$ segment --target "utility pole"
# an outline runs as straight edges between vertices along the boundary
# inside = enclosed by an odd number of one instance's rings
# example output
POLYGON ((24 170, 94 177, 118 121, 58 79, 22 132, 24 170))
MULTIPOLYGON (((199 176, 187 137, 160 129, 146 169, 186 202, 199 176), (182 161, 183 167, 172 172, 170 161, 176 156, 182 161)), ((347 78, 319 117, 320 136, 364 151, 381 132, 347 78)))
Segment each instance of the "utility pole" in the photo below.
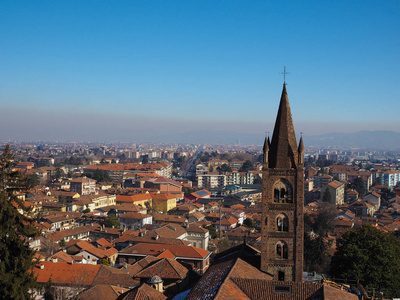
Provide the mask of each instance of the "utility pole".
POLYGON ((222 237, 222 233, 221 222, 222 209, 220 205, 219 210, 219 238, 221 241, 222 237))

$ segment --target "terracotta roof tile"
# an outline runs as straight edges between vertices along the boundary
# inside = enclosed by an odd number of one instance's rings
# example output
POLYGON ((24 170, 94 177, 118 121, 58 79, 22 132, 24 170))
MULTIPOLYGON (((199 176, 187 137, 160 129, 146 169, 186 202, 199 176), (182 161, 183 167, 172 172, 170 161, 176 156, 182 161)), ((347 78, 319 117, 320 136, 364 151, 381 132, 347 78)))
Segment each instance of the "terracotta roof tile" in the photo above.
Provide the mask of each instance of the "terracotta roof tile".
POLYGON ((129 289, 118 286, 108 285, 96 285, 80 294, 79 293, 78 299, 81 300, 105 299, 109 300, 113 300, 115 299, 122 294, 128 291, 129 291, 129 289))
POLYGON ((100 268, 100 265, 82 264, 70 264, 63 262, 54 263, 50 262, 41 262, 34 268, 34 272, 37 277, 37 282, 44 284, 48 282, 51 278, 52 283, 56 284, 67 285, 91 286, 100 268), (43 265, 43 269, 40 268, 40 265, 43 265))
POLYGON ((172 279, 176 280, 183 279, 187 276, 189 270, 183 266, 175 260, 170 258, 164 258, 160 260, 149 265, 144 269, 138 273, 137 273, 135 277, 142 278, 150 278, 155 275, 157 275, 162 279, 172 279))
POLYGON ((167 299, 167 297, 145 283, 144 283, 138 288, 133 289, 118 297, 118 300, 163 300, 167 299))
POLYGON ((173 245, 157 244, 145 243, 142 243, 135 245, 122 250, 120 253, 125 253, 129 254, 132 253, 148 255, 153 255, 157 256, 165 250, 167 249, 171 251, 174 255, 178 257, 203 258, 207 257, 210 253, 209 251, 191 246, 173 245))

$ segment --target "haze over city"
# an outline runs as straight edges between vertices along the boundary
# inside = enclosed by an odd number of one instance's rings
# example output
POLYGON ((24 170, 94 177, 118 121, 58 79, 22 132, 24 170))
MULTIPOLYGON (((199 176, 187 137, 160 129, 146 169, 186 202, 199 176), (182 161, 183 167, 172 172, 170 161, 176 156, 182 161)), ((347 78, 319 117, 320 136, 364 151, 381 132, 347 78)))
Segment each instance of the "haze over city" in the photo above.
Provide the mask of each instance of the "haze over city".
POLYGON ((126 141, 147 140, 166 135, 202 130, 215 130, 259 134, 261 143, 265 131, 272 131, 283 82, 283 66, 287 66, 286 80, 296 131, 309 135, 333 132, 354 132, 360 130, 383 130, 400 131, 398 117, 400 102, 398 89, 400 58, 400 25, 398 1, 189 1, 39 1, 0 1, 0 67, 0 139, 40 140, 126 141))

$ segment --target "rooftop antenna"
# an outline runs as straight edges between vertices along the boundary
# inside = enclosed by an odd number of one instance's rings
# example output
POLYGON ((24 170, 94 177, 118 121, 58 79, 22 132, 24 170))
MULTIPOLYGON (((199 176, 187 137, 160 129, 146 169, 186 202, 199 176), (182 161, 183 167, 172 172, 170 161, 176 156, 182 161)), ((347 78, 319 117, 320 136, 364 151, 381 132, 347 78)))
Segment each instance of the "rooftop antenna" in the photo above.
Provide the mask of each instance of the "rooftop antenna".
POLYGON ((288 72, 286 72, 286 66, 284 66, 284 71, 280 73, 283 74, 284 78, 284 85, 286 85, 286 75, 291 74, 288 72))

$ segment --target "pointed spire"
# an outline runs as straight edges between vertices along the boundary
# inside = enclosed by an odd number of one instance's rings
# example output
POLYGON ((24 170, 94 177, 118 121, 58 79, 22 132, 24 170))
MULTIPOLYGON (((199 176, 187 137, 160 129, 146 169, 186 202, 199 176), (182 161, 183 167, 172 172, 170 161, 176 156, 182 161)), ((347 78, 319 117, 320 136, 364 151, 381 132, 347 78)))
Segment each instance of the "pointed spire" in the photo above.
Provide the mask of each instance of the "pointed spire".
POLYGON ((304 146, 302 136, 301 136, 298 148, 298 161, 299 165, 303 165, 304 163, 304 146))
POLYGON ((269 168, 295 168, 298 161, 297 156, 298 158, 297 144, 294 129, 290 107, 285 83, 284 83, 279 107, 274 129, 270 148, 269 163, 269 168))
POLYGON ((299 149, 299 153, 305 152, 304 151, 304 146, 302 136, 301 136, 298 148, 299 149))
POLYGON ((268 164, 268 155, 270 143, 269 141, 269 137, 265 137, 265 139, 263 149, 263 162, 264 164, 268 164))
POLYGON ((269 138, 269 136, 267 141, 267 137, 265 137, 264 146, 263 147, 263 151, 264 153, 269 150, 269 140, 268 142, 269 138))

